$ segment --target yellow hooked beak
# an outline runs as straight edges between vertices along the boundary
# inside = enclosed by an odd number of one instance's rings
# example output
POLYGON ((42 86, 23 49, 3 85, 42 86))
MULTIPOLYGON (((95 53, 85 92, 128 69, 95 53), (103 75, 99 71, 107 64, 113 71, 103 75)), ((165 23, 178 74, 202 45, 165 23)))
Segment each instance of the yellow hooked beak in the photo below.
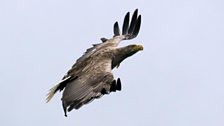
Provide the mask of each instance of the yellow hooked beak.
POLYGON ((139 51, 142 50, 143 50, 143 46, 141 45, 136 45, 134 49, 139 51))

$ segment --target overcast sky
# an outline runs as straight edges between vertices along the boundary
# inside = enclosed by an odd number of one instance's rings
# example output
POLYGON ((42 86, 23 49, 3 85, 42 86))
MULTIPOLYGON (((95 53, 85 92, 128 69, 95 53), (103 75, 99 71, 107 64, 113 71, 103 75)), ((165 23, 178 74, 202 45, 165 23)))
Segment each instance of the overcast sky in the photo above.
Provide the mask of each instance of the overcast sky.
POLYGON ((0 96, 1 101, 0 108, 0 125, 5 126, 86 126, 90 125, 95 126, 193 126, 224 126, 224 121, 224 4, 224 0, 138 0, 138 2, 132 2, 129 0, 115 0, 111 1, 99 0, 79 0, 81 1, 70 0, 0 0, 0 78, 1 87, 0 96), (99 43, 101 37, 109 38, 113 36, 112 28, 115 21, 122 22, 125 14, 129 11, 132 13, 137 7, 142 17, 142 26, 139 35, 136 39, 129 41, 122 41, 121 46, 135 43, 144 45, 144 50, 127 59, 120 65, 119 69, 114 70, 114 74, 116 78, 120 77, 122 81, 122 91, 107 95, 84 106, 79 110, 74 110, 68 114, 67 118, 64 116, 61 104, 61 93, 56 94, 50 103, 45 104, 45 96, 50 88, 56 84, 73 64, 91 44, 99 43))

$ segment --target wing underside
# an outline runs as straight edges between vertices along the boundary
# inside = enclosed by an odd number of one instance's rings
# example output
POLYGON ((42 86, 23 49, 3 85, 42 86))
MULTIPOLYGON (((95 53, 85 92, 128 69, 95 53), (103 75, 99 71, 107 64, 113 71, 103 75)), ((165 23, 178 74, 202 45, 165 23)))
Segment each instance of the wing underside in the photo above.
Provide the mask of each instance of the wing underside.
POLYGON ((68 83, 64 90, 62 99, 63 107, 65 113, 65 117, 67 115, 66 111, 70 111, 73 109, 79 109, 79 108, 97 98, 99 98, 105 94, 116 91, 117 90, 121 90, 121 83, 119 78, 116 82, 111 71, 111 62, 110 60, 106 62, 104 60, 102 63, 96 64, 95 69, 92 70, 86 73, 84 73, 78 76, 78 78, 72 81, 68 82, 68 83))

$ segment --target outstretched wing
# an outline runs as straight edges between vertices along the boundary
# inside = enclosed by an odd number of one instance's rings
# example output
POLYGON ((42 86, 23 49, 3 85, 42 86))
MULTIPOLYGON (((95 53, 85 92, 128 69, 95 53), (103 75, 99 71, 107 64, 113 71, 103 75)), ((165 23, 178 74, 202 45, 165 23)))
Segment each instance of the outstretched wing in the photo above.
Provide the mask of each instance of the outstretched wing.
POLYGON ((141 15, 138 15, 138 9, 136 9, 133 14, 132 17, 131 21, 129 24, 130 12, 128 12, 125 16, 123 23, 122 32, 122 34, 121 34, 118 22, 115 22, 114 27, 114 37, 119 36, 124 36, 124 39, 122 40, 127 40, 135 38, 138 34, 140 29, 141 23, 141 15))
POLYGON ((86 104, 93 100, 102 96, 102 95, 110 93, 112 91, 120 90, 120 79, 117 84, 115 80, 111 71, 111 60, 108 59, 101 62, 97 64, 87 72, 86 72, 82 74, 76 79, 72 81, 68 82, 68 83, 63 93, 62 101, 65 114, 66 117, 66 111, 71 111, 73 108, 78 109, 85 104, 86 104))
POLYGON ((141 23, 141 15, 138 15, 138 9, 136 9, 133 14, 132 16, 131 23, 129 20, 130 16, 130 12, 128 12, 125 16, 123 23, 122 31, 122 35, 117 21, 116 23, 115 21, 114 28, 114 37, 110 39, 102 38, 101 39, 102 43, 94 44, 93 43, 93 47, 87 49, 85 53, 80 57, 68 72, 67 75, 64 76, 63 79, 69 77, 70 75, 75 73, 75 74, 79 73, 84 66, 85 68, 85 64, 83 64, 84 59, 85 60, 88 60, 89 57, 100 50, 100 49, 110 47, 117 47, 120 41, 125 40, 127 40, 135 38, 138 34, 140 29, 141 23))

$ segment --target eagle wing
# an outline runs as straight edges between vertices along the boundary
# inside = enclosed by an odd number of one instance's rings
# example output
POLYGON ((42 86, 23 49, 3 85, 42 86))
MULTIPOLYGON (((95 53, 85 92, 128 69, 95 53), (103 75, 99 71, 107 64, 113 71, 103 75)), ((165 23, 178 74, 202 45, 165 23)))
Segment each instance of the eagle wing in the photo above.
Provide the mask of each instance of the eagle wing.
POLYGON ((117 87, 116 81, 113 76, 111 69, 111 63, 112 63, 110 59, 109 59, 99 62, 93 66, 95 67, 93 68, 89 68, 92 70, 84 72, 77 77, 77 79, 67 82, 67 86, 64 90, 62 98, 62 102, 64 110, 66 117, 67 107, 69 112, 73 109, 79 109, 82 105, 86 104, 95 99, 100 97, 105 94, 109 94, 112 90, 113 91, 119 90, 119 84, 117 87))
MULTIPOLYGON (((138 9, 136 9, 133 14, 131 20, 132 21, 129 21, 130 17, 130 12, 129 12, 126 14, 123 22, 122 32, 121 34, 118 22, 115 22, 114 25, 113 29, 114 31, 114 37, 110 39, 102 38, 101 39, 102 43, 94 44, 93 43, 93 47, 88 48, 84 54, 79 58, 76 61, 76 62, 68 72, 63 78, 64 79, 70 76, 71 73, 79 73, 81 69, 79 69, 86 66, 86 64, 83 64, 83 61, 88 60, 90 56, 99 51, 103 48, 112 47, 117 47, 120 41, 125 40, 129 40, 135 38, 138 34, 140 29, 141 23, 141 15, 138 15, 138 9)), ((112 65, 119 66, 119 64, 118 64, 114 64, 112 65)), ((112 68, 114 68, 113 66, 112 68)))

